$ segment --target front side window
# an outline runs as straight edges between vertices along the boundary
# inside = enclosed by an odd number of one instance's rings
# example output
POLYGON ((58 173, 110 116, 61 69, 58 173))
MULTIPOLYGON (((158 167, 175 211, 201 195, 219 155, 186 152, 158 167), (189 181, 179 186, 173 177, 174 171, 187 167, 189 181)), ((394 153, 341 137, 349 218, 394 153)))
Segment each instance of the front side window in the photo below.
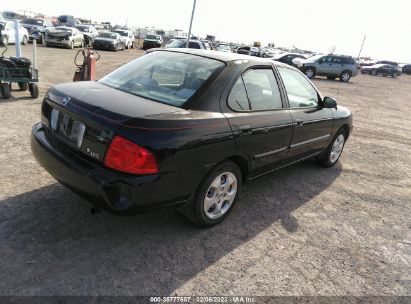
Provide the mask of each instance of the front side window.
POLYGON ((207 80, 216 72, 226 66, 222 62, 215 60, 198 56, 178 53, 161 51, 148 54, 141 57, 113 72, 102 79, 99 82, 103 84, 138 96, 147 98, 177 107, 182 106, 190 97, 194 95, 207 80))
POLYGON ((282 108, 282 102, 280 93, 276 79, 275 78, 272 69, 252 69, 247 71, 241 76, 239 78, 231 90, 228 100, 229 106, 234 110, 242 111, 247 110, 259 111, 264 110, 273 110, 282 108))
POLYGON ((306 107, 314 107, 318 105, 318 93, 305 76, 297 71, 286 68, 278 67, 279 72, 283 81, 287 94, 289 102, 291 108, 306 107))

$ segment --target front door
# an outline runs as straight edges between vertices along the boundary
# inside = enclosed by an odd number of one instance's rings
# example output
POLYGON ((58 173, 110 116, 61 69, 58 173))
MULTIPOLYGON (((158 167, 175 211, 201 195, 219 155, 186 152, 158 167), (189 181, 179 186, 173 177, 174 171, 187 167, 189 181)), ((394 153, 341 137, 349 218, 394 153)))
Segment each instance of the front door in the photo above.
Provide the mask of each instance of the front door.
POLYGON ((314 87, 304 75, 298 71, 283 67, 277 67, 286 90, 291 113, 294 125, 292 138, 287 157, 287 162, 291 162, 315 155, 321 151, 329 142, 333 127, 333 109, 322 108, 320 104, 320 97, 317 91, 314 87))
POLYGON ((240 76, 232 87, 227 99, 227 108, 224 113, 231 125, 237 147, 246 155, 251 162, 254 176, 259 175, 276 168, 280 166, 286 155, 291 141, 292 131, 292 117, 280 93, 277 79, 271 66, 248 69, 240 76))

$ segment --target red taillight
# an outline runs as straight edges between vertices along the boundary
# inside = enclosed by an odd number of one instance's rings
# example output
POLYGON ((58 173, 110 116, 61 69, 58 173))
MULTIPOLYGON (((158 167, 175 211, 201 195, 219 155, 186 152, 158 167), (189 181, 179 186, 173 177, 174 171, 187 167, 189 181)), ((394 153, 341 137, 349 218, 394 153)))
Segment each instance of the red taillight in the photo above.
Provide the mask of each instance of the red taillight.
POLYGON ((105 157, 104 165, 108 167, 116 170, 134 174, 153 174, 158 173, 157 163, 154 156, 151 152, 144 148, 120 136, 115 136, 111 143, 111 144, 105 157))

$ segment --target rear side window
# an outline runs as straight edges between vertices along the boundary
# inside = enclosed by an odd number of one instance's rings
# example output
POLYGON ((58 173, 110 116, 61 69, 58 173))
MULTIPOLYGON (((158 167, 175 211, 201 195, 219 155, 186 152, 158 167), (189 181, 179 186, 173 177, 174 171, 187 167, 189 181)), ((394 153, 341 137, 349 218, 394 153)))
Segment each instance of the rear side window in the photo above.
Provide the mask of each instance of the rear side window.
POLYGON ((318 105, 318 93, 304 75, 296 71, 291 69, 278 67, 278 70, 282 78, 287 94, 289 102, 291 108, 306 107, 314 107, 318 105))
POLYGON ((195 49, 199 49, 201 48, 199 44, 195 42, 189 42, 189 48, 195 49))
POLYGON ((249 111, 270 110, 282 108, 282 104, 281 97, 277 82, 274 76, 272 69, 253 69, 247 71, 237 80, 230 93, 228 100, 229 105, 233 110, 242 111, 249 111))
POLYGON ((354 64, 354 62, 353 58, 346 57, 342 57, 341 60, 343 64, 354 64))

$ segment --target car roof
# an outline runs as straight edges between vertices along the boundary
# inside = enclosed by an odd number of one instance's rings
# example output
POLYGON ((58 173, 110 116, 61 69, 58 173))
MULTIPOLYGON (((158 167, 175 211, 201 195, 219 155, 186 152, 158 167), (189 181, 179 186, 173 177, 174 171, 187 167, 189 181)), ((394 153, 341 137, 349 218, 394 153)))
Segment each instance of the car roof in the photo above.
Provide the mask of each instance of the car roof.
POLYGON ((290 67, 289 65, 284 64, 280 62, 274 62, 268 58, 263 58, 252 56, 234 53, 230 53, 220 52, 209 50, 190 49, 184 48, 166 48, 164 49, 157 49, 154 51, 163 51, 181 53, 194 55, 208 58, 217 60, 228 63, 229 62, 241 60, 246 60, 254 64, 274 64, 275 66, 290 67))

